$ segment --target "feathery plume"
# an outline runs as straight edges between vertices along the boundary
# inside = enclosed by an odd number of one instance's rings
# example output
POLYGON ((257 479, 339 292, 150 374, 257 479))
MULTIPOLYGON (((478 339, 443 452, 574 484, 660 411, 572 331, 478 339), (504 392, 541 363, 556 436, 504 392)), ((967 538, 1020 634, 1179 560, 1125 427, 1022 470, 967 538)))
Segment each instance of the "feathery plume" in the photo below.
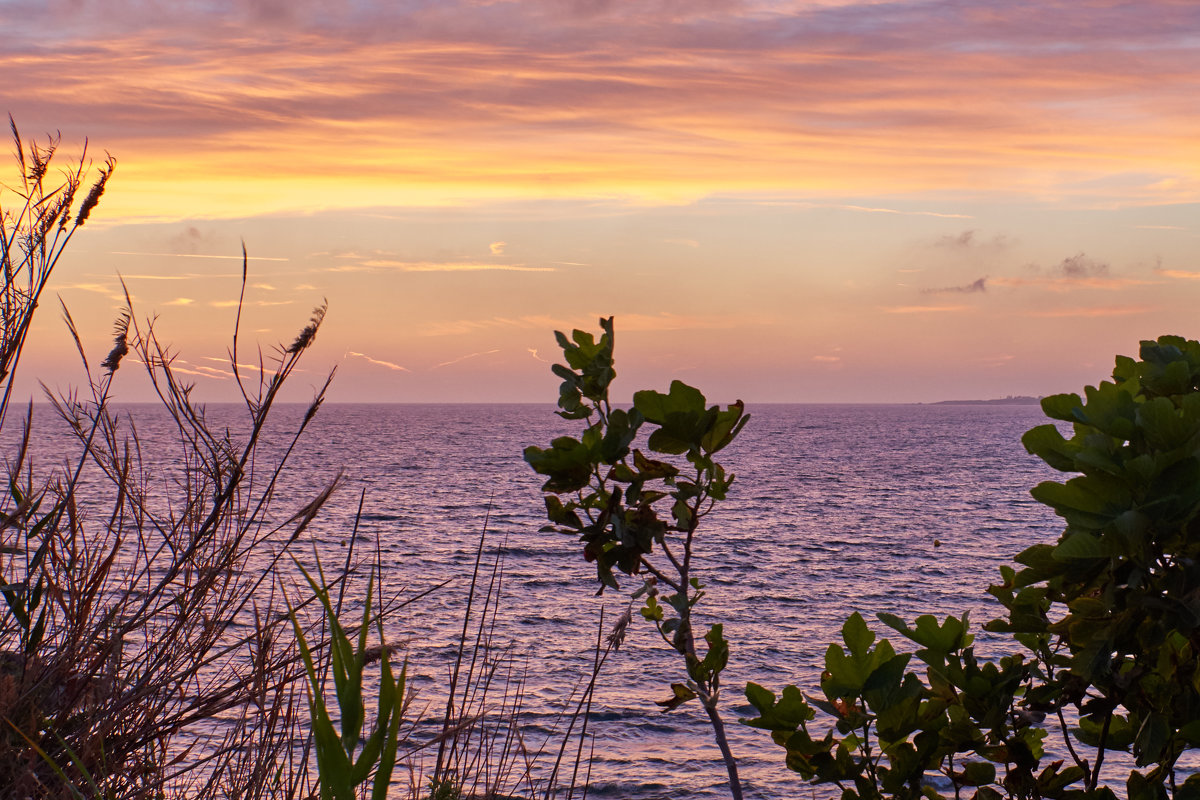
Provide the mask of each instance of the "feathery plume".
POLYGON ((130 313, 126 310, 121 312, 114 326, 114 346, 100 366, 111 374, 118 369, 120 361, 129 351, 127 342, 130 313))
POLYGON ((323 302, 320 306, 315 308, 309 323, 298 335, 292 344, 287 347, 285 352, 295 354, 307 349, 313 341, 326 313, 327 303, 323 302))
POLYGON ((104 191, 106 184, 116 166, 116 159, 109 154, 105 161, 105 167, 100 168, 100 176, 90 190, 81 205, 76 220, 76 226, 82 226, 98 203, 104 191))

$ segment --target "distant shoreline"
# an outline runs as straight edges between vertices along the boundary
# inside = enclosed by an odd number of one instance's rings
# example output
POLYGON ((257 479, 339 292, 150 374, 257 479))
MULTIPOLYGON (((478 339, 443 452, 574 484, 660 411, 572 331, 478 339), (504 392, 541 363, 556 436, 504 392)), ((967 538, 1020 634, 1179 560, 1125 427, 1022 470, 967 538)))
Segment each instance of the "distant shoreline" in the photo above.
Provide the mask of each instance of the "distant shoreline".
POLYGON ((931 405, 1039 405, 1041 401, 1040 397, 1028 396, 1008 396, 1004 398, 984 400, 946 400, 929 404, 931 405))

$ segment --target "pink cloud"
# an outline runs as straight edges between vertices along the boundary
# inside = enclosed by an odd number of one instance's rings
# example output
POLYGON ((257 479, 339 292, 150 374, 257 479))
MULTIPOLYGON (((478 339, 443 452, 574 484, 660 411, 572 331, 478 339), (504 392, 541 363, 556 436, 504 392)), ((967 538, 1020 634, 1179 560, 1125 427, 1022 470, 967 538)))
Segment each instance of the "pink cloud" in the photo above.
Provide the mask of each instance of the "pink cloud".
MULTIPOLYGON (((792 188, 805 195, 955 189, 1033 192, 1095 200, 1098 185, 1118 175, 1142 175, 1135 183, 1103 190, 1144 201, 1200 197, 1200 166, 1190 157, 1200 115, 1195 103, 1200 57, 1186 33, 1200 28, 1200 7, 1170 0, 1133 4, 1088 0, 1010 7, 984 2, 806 3, 660 2, 377 3, 330 6, 324 3, 232 2, 216 6, 129 1, 101 4, 9 2, 0 9, 7 105, 28 130, 61 128, 84 134, 123 157, 124 181, 156 186, 239 177, 276 185, 294 179, 311 188, 311 203, 371 204, 359 184, 484 183, 530 191, 566 186, 703 194, 792 188), (266 26, 270 36, 247 35, 266 26)), ((885 207, 846 206, 878 213, 885 207)))

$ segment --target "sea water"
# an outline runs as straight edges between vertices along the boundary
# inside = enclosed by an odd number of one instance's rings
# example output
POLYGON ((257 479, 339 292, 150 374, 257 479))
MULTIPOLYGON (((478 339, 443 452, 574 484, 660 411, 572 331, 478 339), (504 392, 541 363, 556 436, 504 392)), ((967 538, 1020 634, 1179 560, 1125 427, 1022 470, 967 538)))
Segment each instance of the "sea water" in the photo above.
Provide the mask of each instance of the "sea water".
MULTIPOLYGON (((765 733, 737 723, 753 714, 742 692, 748 680, 778 691, 789 682, 815 692, 826 651, 848 614, 889 612, 910 620, 920 613, 969 615, 980 625, 1001 611, 984 591, 1014 554, 1033 543, 1057 539, 1062 522, 1028 494, 1037 482, 1060 477, 1021 447, 1020 434, 1045 420, 1037 406, 879 405, 750 405, 751 423, 719 459, 737 476, 729 498, 704 520, 696 538, 695 571, 708 593, 696 611, 699 625, 722 621, 731 650, 720 702, 748 798, 821 797, 783 766, 783 752, 765 733)), ((405 643, 418 708, 436 718, 459 634, 480 539, 486 580, 495 553, 504 556, 491 645, 524 683, 519 716, 529 750, 557 751, 564 710, 573 706, 593 661, 603 611, 605 630, 628 605, 628 594, 641 580, 622 576, 621 590, 603 593, 574 536, 540 531, 545 522, 540 478, 521 460, 523 447, 580 430, 544 405, 338 405, 324 406, 287 462, 277 502, 299 507, 340 474, 342 485, 306 534, 322 554, 345 552, 356 523, 359 552, 377 547, 386 591, 403 597, 438 587, 386 621, 389 639, 405 643)), ((694 702, 666 714, 654 703, 671 695, 670 683, 687 679, 680 661, 634 608, 634 620, 622 648, 609 657, 597 682, 589 718, 589 797, 635 799, 728 797, 727 778, 703 710, 694 702)), ((134 405, 122 409, 135 423, 148 459, 179 437, 162 409, 134 405)), ((282 456, 283 433, 298 422, 304 408, 279 408, 272 443, 259 456, 267 464, 282 456)), ((40 459, 70 457, 69 437, 57 435, 39 445, 40 459)), ((214 426, 243 424, 244 408, 211 406, 214 426)), ((897 644, 898 635, 874 624, 897 644)))

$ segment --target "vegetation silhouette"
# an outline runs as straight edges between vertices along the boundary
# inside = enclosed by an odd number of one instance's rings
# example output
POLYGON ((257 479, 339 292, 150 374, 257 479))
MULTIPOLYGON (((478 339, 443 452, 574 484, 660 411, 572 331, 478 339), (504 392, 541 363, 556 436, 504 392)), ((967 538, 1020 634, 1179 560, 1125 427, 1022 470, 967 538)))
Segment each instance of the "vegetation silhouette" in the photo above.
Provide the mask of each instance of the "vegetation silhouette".
POLYGON ((1001 582, 987 589, 1007 613, 984 627, 1002 637, 1011 651, 988 659, 977 653, 966 615, 943 622, 924 614, 911 627, 893 615, 879 614, 880 621, 920 647, 913 653, 897 653, 887 640, 878 640, 857 613, 843 626, 843 645, 830 644, 821 681, 822 697, 808 697, 791 685, 780 696, 751 683, 746 695, 759 714, 745 723, 768 731, 786 751, 786 766, 815 783, 837 785, 845 798, 938 798, 948 789, 954 797, 1115 799, 1122 784, 1128 800, 1200 798, 1200 773, 1179 777, 1180 757, 1200 743, 1200 342, 1167 335, 1141 343, 1139 360, 1119 355, 1111 379, 1077 394, 1054 395, 1041 401, 1046 415, 1059 423, 1036 426, 1023 436, 1024 447, 1058 471, 1078 474, 1063 482, 1041 482, 1031 493, 1067 523, 1056 544, 1039 543, 1015 555, 1015 566, 1001 568, 1001 582), (1064 757, 1047 758, 1044 741, 1053 733, 1064 757), (1134 766, 1112 766, 1113 752, 1127 753, 1134 766), (811 732, 819 717, 824 734, 811 732))

